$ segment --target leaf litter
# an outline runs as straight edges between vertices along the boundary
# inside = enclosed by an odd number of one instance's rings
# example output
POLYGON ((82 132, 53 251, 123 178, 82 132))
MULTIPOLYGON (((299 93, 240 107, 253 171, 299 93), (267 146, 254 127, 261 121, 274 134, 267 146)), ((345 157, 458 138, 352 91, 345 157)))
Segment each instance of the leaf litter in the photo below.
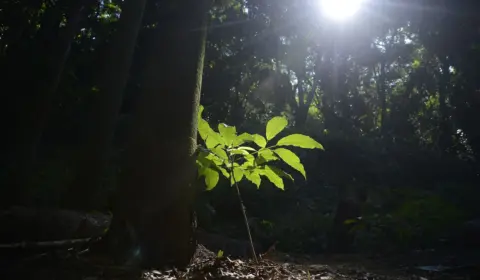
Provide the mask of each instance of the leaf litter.
POLYGON ((400 272, 392 268, 385 268, 381 270, 375 269, 366 265, 358 258, 352 258, 348 261, 344 260, 336 260, 326 256, 324 260, 311 261, 306 258, 297 257, 288 259, 271 256, 266 256, 256 263, 252 260, 240 259, 232 259, 228 257, 218 257, 217 254, 207 249, 199 244, 191 264, 183 271, 175 269, 163 270, 151 270, 143 271, 130 267, 115 266, 94 258, 75 255, 66 258, 50 257, 44 257, 34 262, 24 263, 16 268, 12 267, 0 267, 0 279, 62 279, 95 280, 131 279, 160 280, 183 279, 201 280, 216 279, 228 280, 241 279, 277 279, 340 280, 408 280, 479 279, 478 269, 475 273, 469 275, 437 273, 423 273, 419 270, 415 271, 404 269, 400 272))

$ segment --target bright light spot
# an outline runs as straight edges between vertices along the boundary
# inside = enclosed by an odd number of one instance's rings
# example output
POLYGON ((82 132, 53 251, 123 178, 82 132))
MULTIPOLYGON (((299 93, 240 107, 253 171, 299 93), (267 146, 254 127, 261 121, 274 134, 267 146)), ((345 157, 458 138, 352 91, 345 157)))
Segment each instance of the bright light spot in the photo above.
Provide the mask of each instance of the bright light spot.
POLYGON ((335 20, 345 20, 352 16, 360 9, 362 4, 365 0, 319 0, 320 2, 321 9, 325 16, 335 20))

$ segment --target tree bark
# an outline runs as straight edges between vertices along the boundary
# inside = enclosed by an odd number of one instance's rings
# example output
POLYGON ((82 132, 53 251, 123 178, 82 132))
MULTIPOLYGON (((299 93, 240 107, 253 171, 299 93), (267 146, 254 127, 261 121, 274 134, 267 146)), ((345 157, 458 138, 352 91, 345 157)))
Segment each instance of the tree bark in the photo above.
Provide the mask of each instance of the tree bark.
POLYGON ((77 166, 76 177, 71 187, 66 200, 69 208, 91 210, 97 206, 94 197, 101 184, 101 180, 105 170, 110 153, 117 120, 123 99, 123 93, 127 84, 129 74, 133 58, 134 51, 142 21, 147 0, 129 0, 123 5, 119 26, 112 39, 97 80, 98 89, 89 116, 89 129, 82 148, 83 152, 77 166))
POLYGON ((308 118, 308 113, 313 101, 316 94, 316 90, 320 85, 320 80, 321 78, 319 66, 321 62, 321 57, 316 62, 317 65, 315 71, 312 87, 306 96, 304 101, 304 94, 303 89, 300 83, 302 81, 305 79, 299 79, 299 91, 299 95, 303 95, 301 96, 302 102, 298 104, 296 113, 295 118, 295 127, 303 129, 305 125, 308 118))
POLYGON ((183 267, 189 264, 195 250, 195 244, 193 238, 193 202, 195 171, 195 158, 197 131, 197 117, 202 78, 206 35, 206 20, 210 0, 187 0, 179 2, 172 1, 165 19, 159 26, 146 67, 142 84, 142 88, 134 113, 129 142, 125 152, 125 156, 114 214, 111 237, 114 255, 136 253, 141 256, 139 265, 146 268, 169 266, 183 267), (135 240, 124 245, 115 242, 124 236, 129 227, 135 240))

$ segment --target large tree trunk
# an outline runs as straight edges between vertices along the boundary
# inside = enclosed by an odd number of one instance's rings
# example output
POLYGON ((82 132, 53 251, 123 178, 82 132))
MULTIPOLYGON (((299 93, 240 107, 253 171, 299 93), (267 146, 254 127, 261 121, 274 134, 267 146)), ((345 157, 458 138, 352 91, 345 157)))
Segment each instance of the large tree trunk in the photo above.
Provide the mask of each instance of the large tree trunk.
POLYGON ((97 206, 94 199, 95 193, 99 188, 111 150, 111 145, 115 130, 115 126, 123 99, 123 95, 127 82, 133 58, 134 51, 146 4, 146 0, 129 0, 124 3, 118 29, 113 36, 97 79, 98 88, 89 117, 89 130, 82 149, 83 153, 78 163, 76 177, 67 197, 68 207, 73 208, 80 208, 91 210, 97 206))
POLYGON ((173 2, 167 9, 165 19, 160 24, 155 38, 151 45, 151 53, 145 70, 142 88, 134 113, 129 142, 125 152, 125 161, 120 180, 117 203, 114 209, 114 219, 110 235, 115 255, 119 256, 135 252, 141 257, 140 263, 141 267, 160 267, 166 265, 185 266, 190 262, 195 250, 193 239, 193 202, 195 170, 194 156, 196 149, 197 127, 197 117, 202 77, 206 35, 206 20, 210 0, 186 0, 173 2), (115 242, 125 235, 126 230, 131 232, 135 240, 129 245, 115 242))

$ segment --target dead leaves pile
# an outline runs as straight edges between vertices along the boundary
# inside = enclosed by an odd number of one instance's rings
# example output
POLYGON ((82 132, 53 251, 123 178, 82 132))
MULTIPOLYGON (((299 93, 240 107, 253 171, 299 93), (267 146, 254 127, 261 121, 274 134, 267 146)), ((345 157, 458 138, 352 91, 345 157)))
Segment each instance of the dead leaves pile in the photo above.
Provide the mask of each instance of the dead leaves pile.
POLYGON ((415 273, 393 273, 392 269, 378 270, 367 269, 358 259, 351 262, 332 262, 320 261, 310 262, 306 259, 297 257, 288 259, 270 256, 270 259, 261 259, 258 264, 253 261, 227 258, 218 258, 216 254, 199 245, 192 263, 187 269, 182 271, 173 269, 159 271, 155 270, 143 271, 130 267, 115 266, 90 258, 84 260, 69 258, 65 260, 55 259, 48 259, 28 265, 24 263, 17 267, 8 266, 4 267, 0 266, 0 279, 56 279, 89 280, 162 280, 184 279, 199 280, 220 279, 224 280, 249 279, 271 279, 340 280, 441 280, 480 279, 476 277, 452 277, 452 275, 423 275, 415 273))
POLYGON ((193 263, 186 271, 169 270, 165 271, 151 271, 145 272, 142 278, 149 280, 162 280, 185 279, 201 280, 214 279, 230 280, 243 279, 288 279, 335 280, 339 279, 348 280, 374 280, 413 279, 415 278, 404 278, 381 276, 358 270, 350 270, 340 271, 332 268, 327 265, 302 265, 290 263, 280 263, 273 261, 264 259, 256 263, 253 261, 225 258, 217 258, 215 254, 209 251, 200 245, 193 263))

